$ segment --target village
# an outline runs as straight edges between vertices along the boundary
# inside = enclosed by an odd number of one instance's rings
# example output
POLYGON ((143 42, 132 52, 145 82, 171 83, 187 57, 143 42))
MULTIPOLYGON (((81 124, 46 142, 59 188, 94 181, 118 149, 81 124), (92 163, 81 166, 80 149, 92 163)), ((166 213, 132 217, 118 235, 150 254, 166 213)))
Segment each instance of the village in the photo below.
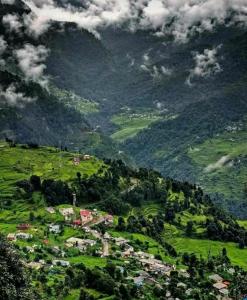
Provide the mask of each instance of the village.
MULTIPOLYGON (((63 218, 63 222, 57 223, 51 223, 46 225, 46 234, 42 242, 42 246, 38 244, 34 234, 37 230, 31 223, 17 224, 16 231, 8 234, 7 239, 11 242, 21 241, 26 243, 24 248, 27 255, 28 259, 25 263, 28 267, 37 270, 45 267, 51 269, 58 267, 66 268, 71 265, 69 257, 73 254, 78 256, 86 254, 102 258, 108 258, 122 261, 123 263, 119 268, 121 272, 134 266, 133 272, 129 272, 126 279, 133 282, 139 289, 144 285, 151 285, 161 287, 160 281, 164 282, 169 285, 171 272, 176 270, 181 279, 176 286, 184 290, 185 293, 188 297, 194 290, 187 287, 187 283, 191 275, 185 269, 177 269, 175 265, 166 263, 155 257, 155 255, 140 250, 136 251, 132 241, 120 236, 112 236, 110 232, 114 225, 114 217, 109 214, 105 214, 95 209, 91 210, 87 209, 79 209, 79 217, 74 206, 60 208, 50 207, 45 208, 46 214, 51 215, 58 213, 63 218), (60 236, 65 229, 75 232, 75 236, 70 236, 64 240, 63 244, 50 246, 50 238, 55 240, 60 236), (44 246, 52 254, 48 260, 42 257, 38 258, 34 254, 44 246), (103 233, 96 229, 100 224, 109 229, 103 233)), ((217 299, 230 300, 228 296, 230 282, 226 280, 217 274, 212 274, 207 278, 212 282, 212 287, 217 295, 217 299)), ((168 300, 173 300, 168 289, 166 296, 168 300)), ((229 269, 228 273, 234 273, 235 269, 229 269)))

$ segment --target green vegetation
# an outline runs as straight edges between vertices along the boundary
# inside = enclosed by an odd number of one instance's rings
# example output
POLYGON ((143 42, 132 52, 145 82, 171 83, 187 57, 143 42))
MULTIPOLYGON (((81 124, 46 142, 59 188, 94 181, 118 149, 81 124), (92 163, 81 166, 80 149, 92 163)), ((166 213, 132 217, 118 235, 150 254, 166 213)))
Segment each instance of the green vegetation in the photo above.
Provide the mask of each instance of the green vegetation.
POLYGON ((189 150, 188 154, 192 161, 198 169, 198 180, 200 185, 208 191, 212 193, 218 193, 227 199, 235 197, 239 199, 244 199, 246 196, 244 192, 245 185, 247 181, 247 165, 246 161, 247 153, 247 131, 243 130, 237 130, 239 131, 226 132, 195 146, 189 150))
MULTIPOLYGON (((138 299, 144 295, 153 300, 161 299, 159 292, 148 283, 143 283, 142 288, 138 288, 133 282, 144 269, 141 260, 143 256, 151 260, 155 258, 159 264, 171 269, 173 264, 178 273, 183 269, 188 268, 191 284, 193 289, 197 284, 202 294, 207 292, 200 285, 202 271, 209 274, 214 271, 214 266, 221 275, 230 267, 243 268, 242 272, 247 269, 245 256, 247 256, 245 222, 236 220, 213 205, 209 197, 197 186, 171 179, 165 179, 156 171, 144 169, 133 170, 120 161, 104 160, 104 162, 92 157, 88 160, 81 160, 77 166, 72 160, 79 155, 49 147, 39 147, 35 145, 16 145, 9 141, 0 143, 0 152, 2 159, 0 163, 0 189, 4 191, 0 201, 0 230, 5 236, 19 232, 18 225, 26 223, 32 225, 23 231, 31 236, 10 241, 29 267, 33 285, 38 298, 53 300, 58 298, 66 300, 97 299, 138 299), (81 208, 90 209, 94 217, 87 223, 88 229, 76 226, 72 222, 79 219, 81 208), (61 213, 60 208, 72 208, 73 192, 77 199, 77 206, 73 208, 74 212, 72 219, 66 219, 61 213), (71 245, 67 243, 69 238, 94 241, 91 245, 83 249, 77 244, 71 245), (50 224, 59 225, 61 230, 58 234, 50 232, 50 224), (115 214, 113 223, 106 223, 104 217, 108 214, 115 214), (47 212, 47 206, 53 206, 53 213, 47 212), (126 239, 123 244, 117 242, 117 238, 126 239), (106 231, 111 238, 104 237, 106 231)), ((166 281, 166 276, 157 276, 149 271, 152 278, 166 291, 168 284, 174 295, 186 300, 180 290, 172 290, 172 281, 166 281)), ((173 277, 173 272, 168 276, 173 277)))
POLYGON ((81 98, 80 96, 76 95, 70 91, 60 89, 53 85, 50 85, 49 88, 50 92, 52 92, 65 106, 66 107, 71 108, 76 110, 82 114, 89 115, 87 114, 95 113, 99 111, 98 107, 98 103, 85 99, 81 98))
POLYGON ((92 174, 96 173, 103 163, 101 161, 94 158, 85 161, 81 161, 80 165, 74 165, 73 160, 74 157, 78 157, 78 154, 62 151, 58 149, 45 147, 40 147, 36 149, 26 149, 19 145, 15 147, 9 147, 7 143, 1 142, 0 145, 0 154, 1 158, 0 163, 0 167, 1 171, 0 176, 0 187, 2 195, 12 195, 15 188, 15 182, 26 179, 35 174, 43 178, 49 178, 58 179, 69 182, 76 177, 76 173, 79 172, 83 175, 91 176, 92 174))
POLYGON ((115 140, 119 142, 123 142, 127 139, 134 137, 137 133, 144 129, 149 127, 149 125, 163 118, 158 112, 150 112, 136 113, 127 112, 117 115, 113 116, 111 120, 111 122, 119 127, 119 129, 110 136, 115 140))

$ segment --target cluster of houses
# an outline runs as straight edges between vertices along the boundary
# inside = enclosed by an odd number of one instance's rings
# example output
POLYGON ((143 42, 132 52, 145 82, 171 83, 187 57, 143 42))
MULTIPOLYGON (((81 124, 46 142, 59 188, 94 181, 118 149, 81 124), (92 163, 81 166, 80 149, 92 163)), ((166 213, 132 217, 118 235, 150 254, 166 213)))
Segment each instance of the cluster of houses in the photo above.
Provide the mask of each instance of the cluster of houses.
POLYGON ((25 232, 23 232, 31 228, 31 225, 29 224, 20 224, 16 226, 18 227, 17 228, 18 232, 14 233, 9 233, 7 236, 7 240, 10 241, 16 241, 17 239, 28 240, 33 238, 33 235, 29 233, 25 232))
POLYGON ((221 276, 217 274, 213 274, 208 277, 213 283, 213 285, 214 289, 218 292, 221 297, 222 298, 227 299, 231 299, 229 298, 228 298, 229 292, 228 288, 230 284, 230 282, 226 280, 224 280, 221 276))
POLYGON ((91 247, 95 245, 97 241, 89 239, 83 239, 74 237, 70 237, 72 238, 67 239, 65 246, 69 248, 71 247, 75 247, 81 251, 84 252, 89 246, 91 247))
POLYGON ((69 221, 72 222, 72 225, 77 226, 83 226, 91 222, 95 225, 95 224, 104 223, 107 225, 109 225, 113 223, 113 216, 111 215, 100 216, 97 210, 96 209, 92 210, 82 209, 80 211, 80 219, 76 219, 76 214, 73 207, 70 207, 66 208, 60 208, 59 211, 61 215, 65 218, 65 221, 69 221))
POLYGON ((73 159, 73 164, 75 165, 79 165, 81 161, 84 161, 91 160, 92 156, 87 154, 86 154, 79 156, 75 156, 73 159))

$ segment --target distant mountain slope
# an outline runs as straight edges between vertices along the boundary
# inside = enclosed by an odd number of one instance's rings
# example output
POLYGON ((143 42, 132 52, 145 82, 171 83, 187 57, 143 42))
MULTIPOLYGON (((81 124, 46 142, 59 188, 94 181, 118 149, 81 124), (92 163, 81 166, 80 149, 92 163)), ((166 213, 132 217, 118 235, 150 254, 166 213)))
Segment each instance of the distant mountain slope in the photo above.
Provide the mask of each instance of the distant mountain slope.
MULTIPOLYGON (((48 62, 48 72, 52 74, 57 85, 63 85, 81 95, 87 98, 93 99, 99 103, 99 112, 90 115, 89 121, 95 125, 100 125, 105 132, 117 140, 124 141, 121 148, 135 158, 138 164, 156 168, 165 175, 183 179, 188 178, 192 181, 199 182, 203 171, 197 163, 188 154, 189 149, 220 134, 225 132, 226 127, 242 120, 247 113, 246 88, 247 76, 246 70, 247 64, 246 56, 247 42, 246 31, 239 28, 228 28, 218 27, 213 33, 205 33, 184 44, 176 44, 166 39, 162 44, 162 39, 153 36, 145 32, 128 33, 124 31, 108 29, 102 33, 102 40, 97 40, 90 34, 67 28, 63 34, 50 33, 50 38, 47 44, 52 49, 48 62), (203 53, 204 49, 211 49, 218 46, 218 62, 222 71, 213 76, 204 78, 192 78, 192 86, 187 85, 186 81, 191 71, 196 66, 193 58, 194 52, 203 53), (161 118, 154 119, 155 123, 145 120, 146 125, 138 126, 141 119, 134 123, 127 123, 134 113, 140 114, 154 113, 160 109, 161 118), (169 74, 156 76, 155 70, 161 71, 162 66, 171 71, 169 74), (121 122, 116 122, 121 116, 121 122), (174 116, 171 120, 168 116, 174 116)), ((224 194, 224 190, 214 189, 228 199, 229 206, 232 212, 237 213, 241 211, 245 217, 247 212, 245 196, 243 192, 245 183, 247 179, 245 175, 236 179, 238 185, 242 190, 241 194, 233 192, 224 194)), ((219 176, 213 179, 218 185, 225 185, 219 176)), ((205 189, 215 184, 205 184, 205 189)), ((213 188, 208 188, 211 193, 213 188)), ((239 165, 239 171, 243 171, 239 165)))

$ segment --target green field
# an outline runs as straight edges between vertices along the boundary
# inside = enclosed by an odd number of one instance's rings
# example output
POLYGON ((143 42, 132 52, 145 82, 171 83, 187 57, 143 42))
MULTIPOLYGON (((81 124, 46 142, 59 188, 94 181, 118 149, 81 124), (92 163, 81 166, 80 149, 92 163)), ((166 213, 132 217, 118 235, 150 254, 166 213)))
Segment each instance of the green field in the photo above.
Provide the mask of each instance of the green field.
POLYGON ((127 139, 134 137, 137 133, 146 128, 153 123, 163 118, 157 113, 134 113, 136 114, 128 113, 121 113, 121 114, 113 116, 111 120, 113 124, 117 125, 118 128, 119 129, 110 136, 115 140, 119 142, 123 142, 127 139))
POLYGON ((223 248, 227 248, 227 254, 231 261, 233 265, 238 265, 247 270, 247 249, 239 249, 238 245, 234 243, 230 243, 201 239, 196 239, 190 238, 183 236, 179 230, 175 226, 167 224, 164 231, 164 238, 176 249, 178 253, 188 252, 189 253, 195 253, 197 256, 202 255, 202 257, 206 258, 210 255, 217 255, 221 252, 223 248))
POLYGON ((79 97, 81 96, 76 95, 70 91, 60 89, 55 86, 50 86, 49 89, 64 105, 72 109, 76 109, 79 112, 83 114, 87 114, 94 113, 99 111, 98 104, 98 103, 79 97))
POLYGON ((247 130, 240 130, 242 131, 230 132, 226 132, 201 144, 197 145, 189 150, 188 154, 192 161, 198 169, 198 179, 199 183, 205 190, 209 192, 222 194, 227 199, 244 199, 244 188, 247 181, 247 165, 246 161, 247 153, 247 130))
POLYGON ((73 158, 77 155, 67 152, 63 152, 57 149, 53 148, 41 147, 37 149, 24 149, 19 145, 12 148, 2 141, 0 145, 0 188, 2 196, 5 195, 11 195, 15 189, 15 183, 20 180, 27 179, 32 175, 37 175, 44 179, 50 178, 63 180, 64 181, 69 181, 76 178, 76 173, 79 172, 83 175, 87 175, 89 176, 95 173, 102 166, 102 162, 94 158, 88 161, 81 161, 80 165, 77 166, 73 164, 73 158))

